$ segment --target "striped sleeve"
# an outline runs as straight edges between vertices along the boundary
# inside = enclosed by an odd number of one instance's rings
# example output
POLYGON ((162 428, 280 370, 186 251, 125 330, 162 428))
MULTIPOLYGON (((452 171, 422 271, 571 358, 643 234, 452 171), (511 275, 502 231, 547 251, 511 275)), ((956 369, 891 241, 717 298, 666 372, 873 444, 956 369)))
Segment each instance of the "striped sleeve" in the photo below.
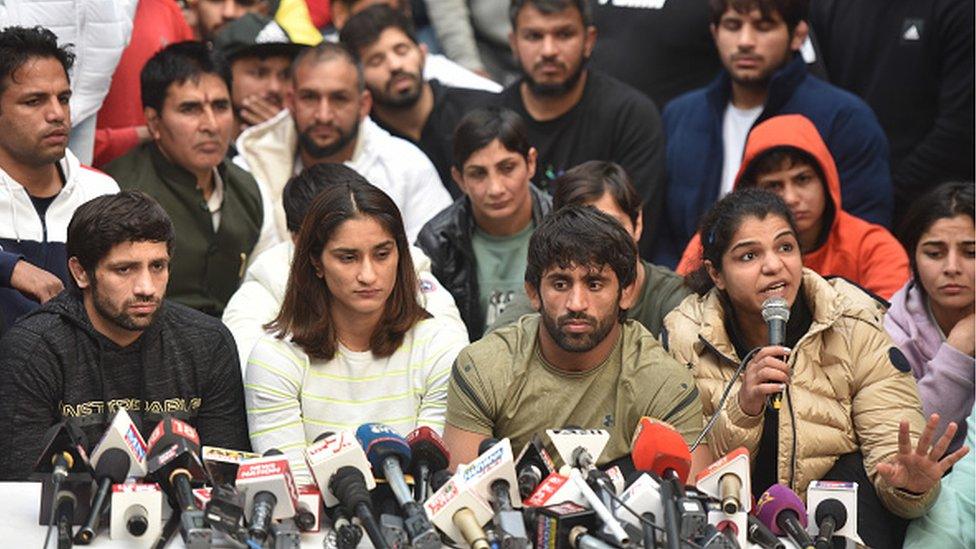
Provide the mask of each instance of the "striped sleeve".
POLYGON ((417 417, 417 425, 430 427, 439 433, 443 433, 447 406, 448 385, 452 366, 459 353, 468 344, 466 334, 458 330, 441 329, 439 333, 433 334, 428 345, 431 351, 425 363, 425 387, 417 417))
POLYGON ((244 384, 248 423, 252 448, 257 452, 263 453, 272 448, 279 449, 288 456, 296 481, 300 484, 312 482, 302 453, 306 443, 299 398, 308 364, 307 358, 298 352, 288 343, 268 336, 260 339, 252 351, 247 364, 244 384))

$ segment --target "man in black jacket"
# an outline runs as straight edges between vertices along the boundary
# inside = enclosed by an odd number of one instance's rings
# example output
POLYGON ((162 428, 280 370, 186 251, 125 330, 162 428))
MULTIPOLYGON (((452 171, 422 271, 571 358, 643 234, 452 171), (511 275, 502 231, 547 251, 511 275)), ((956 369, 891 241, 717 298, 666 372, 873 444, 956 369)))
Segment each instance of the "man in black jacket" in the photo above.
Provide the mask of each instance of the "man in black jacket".
POLYGON ((451 176, 465 194, 428 222, 419 233, 417 244, 431 259, 433 274, 453 296, 472 341, 480 339, 484 332, 517 296, 524 293, 524 279, 529 239, 535 227, 551 209, 551 199, 529 183, 535 172, 537 152, 528 141, 523 121, 516 113, 496 107, 474 110, 462 119, 454 135, 454 163, 451 176))
POLYGON ((0 342, 0 424, 7 426, 0 438, 0 480, 26 480, 40 451, 46 429, 61 420, 72 420, 82 428, 90 444, 96 443, 118 408, 126 408, 140 423, 142 433, 147 436, 166 412, 195 426, 204 444, 249 450, 242 384, 235 345, 228 330, 217 320, 165 299, 174 227, 164 210, 150 197, 140 192, 128 191, 91 200, 77 209, 68 228, 67 250, 71 287, 21 319, 0 342))

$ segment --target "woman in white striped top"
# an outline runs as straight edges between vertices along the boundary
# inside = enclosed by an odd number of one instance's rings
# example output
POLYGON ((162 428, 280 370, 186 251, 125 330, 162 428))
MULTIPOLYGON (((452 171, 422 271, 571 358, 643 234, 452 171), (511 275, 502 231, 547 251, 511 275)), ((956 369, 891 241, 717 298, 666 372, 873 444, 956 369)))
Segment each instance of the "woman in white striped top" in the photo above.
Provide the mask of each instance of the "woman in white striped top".
POLYGON ((353 431, 364 422, 381 422, 404 434, 423 424, 441 432, 444 425, 448 377, 455 357, 467 343, 466 335, 455 327, 431 316, 415 299, 418 285, 399 211, 389 197, 350 169, 347 175, 331 182, 312 202, 299 231, 286 293, 280 312, 268 327, 272 334, 261 339, 250 354, 245 374, 245 394, 252 447, 260 453, 274 447, 288 454, 298 483, 312 482, 302 455, 302 449, 324 431, 353 431))

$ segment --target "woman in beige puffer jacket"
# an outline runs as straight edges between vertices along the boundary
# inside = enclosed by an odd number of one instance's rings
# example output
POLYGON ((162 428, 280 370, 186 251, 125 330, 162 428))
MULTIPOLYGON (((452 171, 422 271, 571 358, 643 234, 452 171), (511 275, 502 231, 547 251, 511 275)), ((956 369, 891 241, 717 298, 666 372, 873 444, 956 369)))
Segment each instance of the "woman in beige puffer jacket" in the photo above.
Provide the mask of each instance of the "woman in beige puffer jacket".
POLYGON ((784 396, 778 419, 775 475, 768 475, 803 496, 810 481, 822 478, 842 455, 861 452, 867 474, 885 508, 907 519, 923 515, 937 496, 941 474, 957 460, 953 455, 940 461, 899 455, 899 426, 913 439, 923 438, 926 457, 931 435, 923 417, 915 383, 906 363, 883 330, 883 306, 856 286, 841 279, 827 280, 803 267, 794 225, 787 206, 772 193, 751 189, 731 194, 717 204, 702 222, 705 266, 698 276, 700 296, 689 296, 664 320, 670 354, 693 370, 701 394, 705 418, 720 414, 706 440, 716 458, 738 447, 747 447, 755 465, 763 432, 766 396, 783 390, 784 396), (771 297, 784 297, 797 317, 806 316, 806 324, 798 329, 794 322, 787 325, 787 343, 793 343, 792 350, 767 346, 767 327, 760 314, 763 301, 771 297), (734 383, 725 405, 717 409, 724 389, 733 378, 742 357, 736 350, 736 340, 740 350, 762 347, 734 383), (788 352, 786 362, 778 359, 788 352))

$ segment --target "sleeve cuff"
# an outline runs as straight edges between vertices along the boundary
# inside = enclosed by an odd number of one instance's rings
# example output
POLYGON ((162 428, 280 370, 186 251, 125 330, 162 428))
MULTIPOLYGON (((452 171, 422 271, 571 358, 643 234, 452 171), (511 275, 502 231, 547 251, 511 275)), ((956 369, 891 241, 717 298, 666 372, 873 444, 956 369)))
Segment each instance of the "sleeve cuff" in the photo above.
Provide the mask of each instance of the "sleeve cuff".
POLYGON ((17 262, 24 258, 24 255, 8 252, 0 251, 0 287, 11 288, 11 280, 12 272, 17 262))
POLYGON ((737 427, 743 429, 752 429, 758 427, 762 422, 764 417, 763 413, 753 416, 745 413, 741 408, 738 398, 737 392, 730 396, 725 406, 725 412, 730 422, 737 427))

